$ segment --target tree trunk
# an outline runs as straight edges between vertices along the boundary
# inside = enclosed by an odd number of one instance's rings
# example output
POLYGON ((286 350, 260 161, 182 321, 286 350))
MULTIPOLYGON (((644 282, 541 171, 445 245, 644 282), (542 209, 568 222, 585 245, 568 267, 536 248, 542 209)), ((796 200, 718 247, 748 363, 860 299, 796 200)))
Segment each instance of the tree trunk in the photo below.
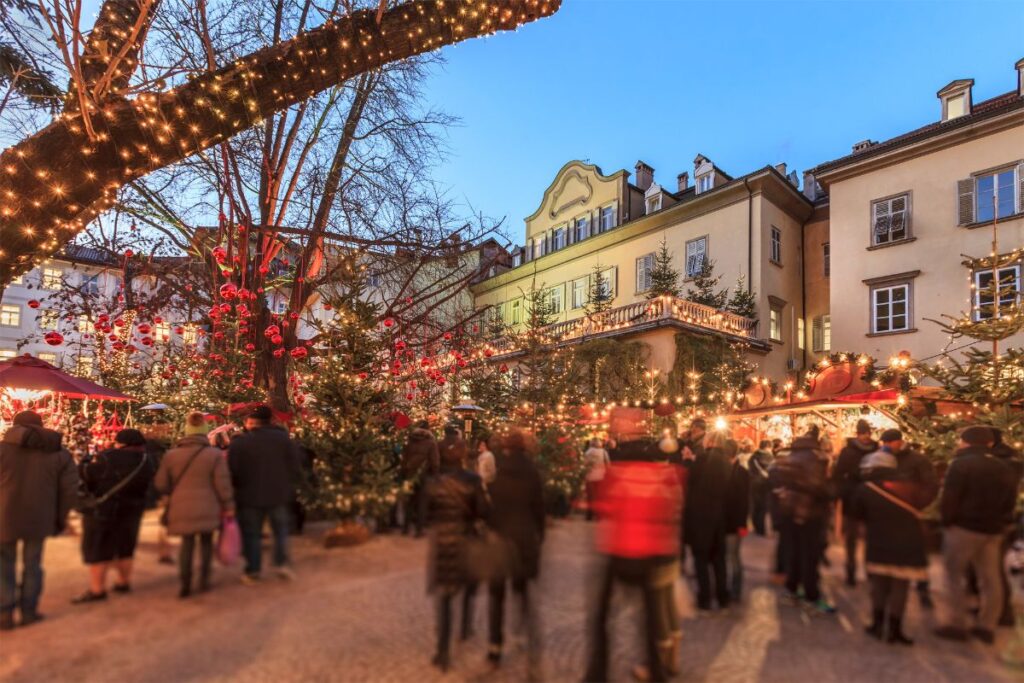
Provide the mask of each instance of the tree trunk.
POLYGON ((167 92, 140 95, 135 101, 109 100, 91 118, 97 138, 90 140, 83 128, 80 115, 69 111, 49 126, 0 154, 0 282, 6 283, 61 248, 94 217, 114 204, 119 187, 225 140, 271 115, 364 71, 474 37, 511 29, 556 12, 562 0, 503 0, 487 6, 454 1, 416 0, 385 11, 378 25, 375 11, 361 10, 279 44, 263 49, 209 74, 205 74, 167 92))

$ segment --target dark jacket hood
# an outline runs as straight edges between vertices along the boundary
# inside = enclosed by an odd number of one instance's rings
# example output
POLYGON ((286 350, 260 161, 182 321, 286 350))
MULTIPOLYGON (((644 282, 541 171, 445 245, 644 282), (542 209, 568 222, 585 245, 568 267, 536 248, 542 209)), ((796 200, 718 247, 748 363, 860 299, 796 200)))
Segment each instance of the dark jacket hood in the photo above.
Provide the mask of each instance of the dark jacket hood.
POLYGON ((434 438, 433 434, 430 430, 423 428, 415 428, 410 433, 408 438, 411 441, 425 440, 434 438))
POLYGON ((872 440, 867 444, 864 444, 855 437, 849 437, 847 440, 847 447, 858 449, 866 453, 870 453, 878 450, 879 445, 876 441, 872 440))
POLYGON ((4 435, 3 442, 20 447, 49 453, 61 450, 62 433, 56 431, 32 425, 14 425, 4 435))
POLYGON ((817 450, 820 448, 820 444, 818 440, 810 436, 802 436, 794 439, 790 451, 805 450, 817 450))

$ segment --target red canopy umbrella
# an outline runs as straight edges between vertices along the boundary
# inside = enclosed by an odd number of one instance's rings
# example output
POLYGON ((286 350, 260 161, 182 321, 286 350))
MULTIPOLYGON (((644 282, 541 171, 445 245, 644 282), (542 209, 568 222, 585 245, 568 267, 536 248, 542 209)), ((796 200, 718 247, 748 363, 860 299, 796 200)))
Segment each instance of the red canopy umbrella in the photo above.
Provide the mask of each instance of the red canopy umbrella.
POLYGON ((128 396, 85 379, 72 376, 37 358, 26 354, 15 358, 0 362, 0 388, 17 388, 41 391, 50 391, 68 398, 126 401, 134 399, 128 396))

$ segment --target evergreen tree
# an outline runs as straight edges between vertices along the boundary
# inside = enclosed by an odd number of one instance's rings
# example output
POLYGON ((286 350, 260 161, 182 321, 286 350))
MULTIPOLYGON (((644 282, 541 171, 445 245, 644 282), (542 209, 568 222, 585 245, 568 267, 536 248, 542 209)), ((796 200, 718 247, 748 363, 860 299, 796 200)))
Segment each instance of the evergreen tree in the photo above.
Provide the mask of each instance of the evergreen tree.
POLYGON ((748 291, 746 285, 745 276, 741 274, 738 279, 731 296, 726 306, 726 310, 738 315, 748 318, 755 318, 757 311, 757 299, 756 292, 752 289, 748 291))
POLYGON ((672 265, 672 257, 663 238, 655 258, 654 266, 651 272, 651 285, 647 292, 646 297, 650 299, 662 296, 681 297, 681 291, 679 286, 680 272, 672 265))
POLYGON ((728 300, 728 290, 718 288, 722 277, 714 273, 714 262, 705 257, 700 270, 693 278, 692 286, 687 290, 687 299, 691 301, 721 310, 725 308, 728 300))
POLYGON ((613 296, 610 282, 604 272, 607 269, 598 264, 594 266, 590 284, 588 300, 584 310, 586 315, 596 320, 603 318, 605 313, 612 308, 613 296))
POLYGON ((534 286, 526 294, 526 316, 524 328, 515 335, 516 346, 523 352, 517 360, 517 370, 519 377, 518 400, 535 405, 537 410, 546 411, 552 409, 565 399, 571 391, 574 365, 572 348, 566 347, 557 347, 547 328, 553 321, 553 314, 547 292, 534 286))

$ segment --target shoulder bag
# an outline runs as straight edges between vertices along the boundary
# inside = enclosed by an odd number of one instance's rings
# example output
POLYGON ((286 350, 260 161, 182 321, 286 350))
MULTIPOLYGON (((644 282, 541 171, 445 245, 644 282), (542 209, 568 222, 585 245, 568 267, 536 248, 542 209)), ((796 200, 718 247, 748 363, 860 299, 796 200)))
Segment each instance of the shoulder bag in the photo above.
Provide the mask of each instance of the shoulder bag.
POLYGON ((93 512, 101 505, 111 498, 118 492, 134 479, 147 463, 149 455, 143 451, 139 464, 134 468, 130 474, 116 484, 110 489, 100 496, 96 496, 93 492, 86 490, 79 492, 79 497, 77 509, 83 513, 89 513, 93 512))

